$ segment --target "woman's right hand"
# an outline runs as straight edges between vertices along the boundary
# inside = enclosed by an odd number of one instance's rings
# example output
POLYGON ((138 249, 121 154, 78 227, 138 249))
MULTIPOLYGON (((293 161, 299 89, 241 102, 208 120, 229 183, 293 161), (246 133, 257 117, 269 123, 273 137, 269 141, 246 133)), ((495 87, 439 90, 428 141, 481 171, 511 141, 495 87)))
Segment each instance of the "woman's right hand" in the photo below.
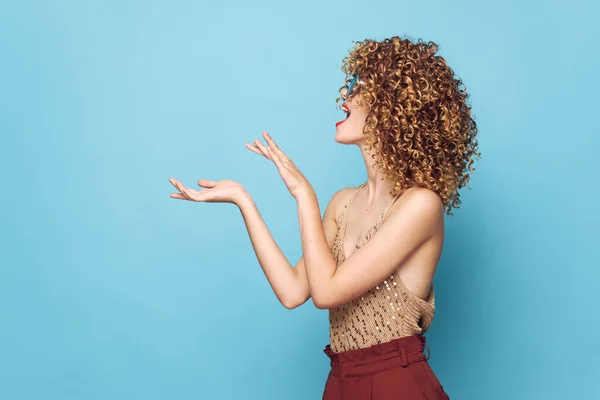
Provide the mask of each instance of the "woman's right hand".
POLYGON ((180 193, 173 193, 169 196, 172 198, 191 201, 202 202, 219 202, 232 203, 238 205, 245 193, 245 190, 241 184, 232 180, 225 180, 213 181, 204 179, 198 180, 198 185, 206 189, 200 190, 196 190, 185 187, 180 181, 173 178, 168 179, 180 193))

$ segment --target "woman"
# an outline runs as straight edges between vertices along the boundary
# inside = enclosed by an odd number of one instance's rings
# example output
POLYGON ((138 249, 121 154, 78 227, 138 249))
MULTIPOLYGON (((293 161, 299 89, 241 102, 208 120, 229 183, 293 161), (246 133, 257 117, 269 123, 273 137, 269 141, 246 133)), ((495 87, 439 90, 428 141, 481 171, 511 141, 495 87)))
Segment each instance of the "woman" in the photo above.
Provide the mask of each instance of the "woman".
POLYGON ((448 399, 447 395, 427 362, 424 333, 433 319, 434 303, 433 277, 442 251, 444 232, 444 214, 460 204, 457 190, 468 182, 474 156, 478 158, 475 121, 471 117, 466 93, 442 56, 436 56, 436 44, 393 37, 382 41, 367 40, 356 43, 341 66, 348 79, 340 91, 346 118, 336 124, 336 142, 359 146, 366 165, 367 181, 356 188, 342 188, 332 196, 322 218, 315 193, 309 182, 267 133, 263 133, 266 145, 257 139, 246 148, 273 161, 290 193, 297 200, 303 256, 293 268, 270 234, 251 197, 239 183, 229 180, 215 181, 201 180, 197 183, 205 189, 198 191, 187 188, 174 178, 170 180, 181 193, 171 194, 173 198, 205 202, 232 202, 240 208, 259 262, 279 301, 290 310, 312 298, 316 307, 329 310, 330 342, 323 351, 330 358, 331 368, 323 394, 324 400, 397 399, 448 399))

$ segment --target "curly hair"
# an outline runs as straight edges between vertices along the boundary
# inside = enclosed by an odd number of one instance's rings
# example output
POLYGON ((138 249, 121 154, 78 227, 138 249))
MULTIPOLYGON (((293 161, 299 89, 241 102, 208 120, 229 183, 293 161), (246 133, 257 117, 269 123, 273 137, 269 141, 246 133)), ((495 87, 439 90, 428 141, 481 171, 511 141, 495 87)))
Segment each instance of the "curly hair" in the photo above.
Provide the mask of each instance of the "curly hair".
POLYGON ((474 158, 481 156, 477 149, 477 127, 467 101, 468 95, 462 82, 448 65, 443 57, 435 54, 439 48, 434 42, 412 41, 395 36, 382 41, 366 40, 355 43, 354 47, 344 59, 341 68, 346 75, 346 80, 355 73, 360 74, 361 85, 356 85, 350 97, 360 94, 370 108, 363 133, 367 136, 366 147, 371 150, 374 166, 380 170, 387 181, 392 184, 392 196, 413 185, 431 189, 441 197, 446 214, 452 215, 451 208, 459 208, 460 202, 458 189, 467 185, 474 158))

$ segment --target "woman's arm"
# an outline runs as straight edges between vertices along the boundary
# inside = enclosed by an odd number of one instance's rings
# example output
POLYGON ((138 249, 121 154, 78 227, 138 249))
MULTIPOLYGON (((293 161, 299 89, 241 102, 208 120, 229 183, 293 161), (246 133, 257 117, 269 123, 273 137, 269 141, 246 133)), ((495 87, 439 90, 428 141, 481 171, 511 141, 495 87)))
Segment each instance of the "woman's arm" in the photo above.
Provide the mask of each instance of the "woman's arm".
MULTIPOLYGON (((384 280, 416 250, 431 238, 443 223, 443 205, 436 193, 428 189, 416 189, 404 195, 403 207, 389 216, 386 222, 371 239, 340 265, 336 266, 326 231, 327 221, 335 220, 337 201, 331 200, 321 220, 317 197, 312 187, 306 178, 284 152, 280 149, 267 132, 262 133, 269 146, 265 147, 256 139, 256 146, 246 145, 252 151, 264 155, 276 165, 279 173, 291 194, 297 200, 303 253, 304 268, 306 272, 307 282, 301 290, 305 291, 307 286, 317 308, 332 308, 352 300, 384 280)), ((251 222, 259 226, 257 230, 260 237, 269 237, 254 247, 262 247, 264 241, 273 258, 285 260, 279 249, 275 255, 276 247, 266 228, 261 226, 253 217, 251 222)), ((285 275, 271 285, 276 288, 280 281, 291 282, 301 278, 303 274, 278 273, 283 267, 263 266, 269 279, 274 275, 285 275)), ((286 295, 286 305, 290 298, 286 295)), ((340 192, 333 196, 337 199, 340 192)))
MULTIPOLYGON (((293 268, 279 247, 267 227, 253 199, 249 193, 243 191, 236 202, 241 212, 254 250, 260 265, 267 279, 279 301, 289 310, 299 306, 308 300, 310 293, 305 267, 304 255, 293 268)), ((337 224, 333 213, 329 213, 323 220, 319 219, 319 224, 324 232, 330 249, 333 244, 337 229, 337 224)))
MULTIPOLYGON (((330 251, 326 247, 316 197, 313 190, 305 190, 297 198, 300 227, 306 272, 311 294, 316 307, 322 309, 332 308, 352 300, 381 282, 393 273, 395 269, 436 232, 440 223, 443 223, 443 206, 437 194, 426 189, 407 192, 405 203, 398 211, 391 214, 386 222, 368 242, 353 253, 354 254, 337 267, 330 251)), ((333 210, 328 207, 325 212, 324 220, 332 218, 333 210)))

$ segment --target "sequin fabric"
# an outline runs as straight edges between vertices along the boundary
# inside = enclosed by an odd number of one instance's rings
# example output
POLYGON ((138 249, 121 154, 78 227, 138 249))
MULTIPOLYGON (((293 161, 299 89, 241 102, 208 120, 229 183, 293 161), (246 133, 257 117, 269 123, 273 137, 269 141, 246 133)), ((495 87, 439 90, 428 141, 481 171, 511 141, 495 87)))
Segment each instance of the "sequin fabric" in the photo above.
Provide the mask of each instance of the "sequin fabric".
MULTIPOLYGON (((432 284, 428 298, 424 300, 412 293, 406 288, 396 271, 386 279, 373 288, 347 303, 329 310, 330 334, 330 345, 333 352, 338 352, 368 347, 373 345, 390 341, 397 338, 425 333, 433 320, 435 305, 434 289, 432 284)), ((357 188, 354 194, 344 207, 338 218, 338 229, 332 249, 333 256, 338 266, 345 261, 343 245, 347 221, 347 209, 358 191, 366 182, 357 188)), ((383 223, 386 213, 399 196, 396 196, 381 216, 357 244, 354 248, 354 252, 374 236, 383 223)), ((364 266, 367 274, 368 266, 364 266)))

